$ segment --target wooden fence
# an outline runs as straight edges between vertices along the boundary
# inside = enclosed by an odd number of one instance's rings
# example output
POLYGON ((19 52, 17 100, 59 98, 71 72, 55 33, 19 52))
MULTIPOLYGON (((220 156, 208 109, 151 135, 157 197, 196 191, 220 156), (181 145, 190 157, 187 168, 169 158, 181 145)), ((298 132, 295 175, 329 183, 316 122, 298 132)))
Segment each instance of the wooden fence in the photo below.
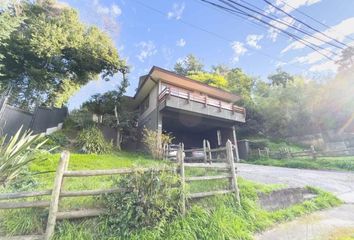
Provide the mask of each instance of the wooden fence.
POLYGON ((350 148, 343 150, 331 150, 319 151, 314 148, 314 146, 310 146, 312 148, 301 151, 293 152, 288 148, 282 148, 277 151, 272 151, 267 148, 263 149, 252 150, 251 155, 254 158, 263 158, 284 159, 307 157, 314 159, 314 161, 318 157, 335 157, 350 156, 354 156, 354 148, 350 148))
MULTIPOLYGON (((4 193, 0 194, 0 209, 38 208, 49 208, 45 234, 43 235, 17 236, 12 239, 43 239, 48 240, 53 236, 57 220, 82 218, 87 217, 95 217, 105 213, 105 209, 97 208, 78 210, 59 211, 59 203, 62 198, 73 197, 94 196, 122 191, 126 191, 126 189, 115 188, 90 190, 67 191, 63 190, 64 178, 99 176, 129 174, 139 171, 144 172, 154 170, 151 168, 126 168, 103 170, 78 170, 72 171, 68 170, 70 154, 68 151, 64 151, 61 155, 57 168, 54 180, 53 190, 47 190, 28 192, 4 193), (40 197, 43 196, 51 196, 50 200, 42 201, 44 200, 15 202, 12 200, 19 199, 24 199, 34 197, 40 197)), ((179 172, 181 176, 183 190, 187 182, 208 180, 229 179, 230 185, 229 189, 216 191, 195 193, 187 195, 183 194, 183 214, 186 210, 186 199, 196 199, 220 194, 224 194, 233 192, 236 196, 237 202, 240 203, 239 191, 237 183, 236 172, 233 153, 234 148, 229 140, 225 147, 217 149, 210 149, 211 152, 224 152, 226 157, 221 161, 217 163, 212 163, 212 158, 207 162, 199 163, 185 162, 185 151, 182 143, 177 151, 177 160, 179 164, 179 172), (222 170, 229 174, 214 176, 185 177, 185 168, 204 168, 222 170)), ((165 171, 177 171, 175 166, 170 168, 162 168, 156 170, 165 171)), ((235 156, 238 158, 238 154, 235 156)))
MULTIPOLYGON (((225 152, 225 159, 218 159, 219 161, 217 163, 211 159, 207 162, 185 162, 185 156, 186 152, 182 143, 178 151, 177 156, 177 160, 180 164, 180 170, 181 175, 182 189, 185 190, 185 186, 186 182, 212 180, 229 179, 229 189, 223 189, 206 192, 200 192, 188 194, 187 196, 184 196, 183 203, 183 213, 185 213, 186 205, 185 203, 187 198, 190 199, 196 199, 211 196, 217 195, 221 194, 234 193, 236 198, 237 203, 240 204, 240 199, 239 190, 237 182, 236 168, 234 160, 233 151, 233 146, 230 140, 228 140, 225 148, 211 149, 208 151, 212 152, 225 152), (228 174, 219 175, 213 176, 195 176, 185 177, 185 168, 194 168, 215 169, 228 172, 228 174)), ((238 153, 235 157, 238 158, 238 153)))

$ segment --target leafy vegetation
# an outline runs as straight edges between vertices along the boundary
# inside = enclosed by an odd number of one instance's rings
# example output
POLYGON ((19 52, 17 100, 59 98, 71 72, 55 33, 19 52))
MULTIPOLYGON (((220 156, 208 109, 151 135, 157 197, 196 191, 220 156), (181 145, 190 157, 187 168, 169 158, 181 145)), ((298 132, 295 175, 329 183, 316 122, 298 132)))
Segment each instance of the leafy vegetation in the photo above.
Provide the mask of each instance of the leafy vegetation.
POLYGON ((147 229, 155 228, 169 222, 179 214, 182 195, 181 189, 177 187, 180 184, 178 175, 163 171, 153 170, 145 172, 137 172, 122 178, 117 182, 113 184, 116 187, 127 190, 121 192, 103 195, 103 205, 107 207, 107 214, 101 217, 109 231, 109 235, 114 236, 129 237, 135 232, 147 229))
POLYGON ((87 26, 80 21, 77 11, 64 5, 58 4, 53 1, 48 0, 44 1, 22 1, 15 5, 10 4, 1 15, 1 22, 10 23, 1 26, 8 26, 0 34, 1 41, 0 48, 1 64, 0 88, 5 88, 7 84, 12 83, 12 103, 25 107, 30 107, 37 102, 50 105, 60 106, 68 101, 69 97, 81 87, 91 80, 98 79, 100 73, 105 80, 119 72, 125 73, 127 69, 125 62, 120 59, 113 42, 106 33, 93 26, 87 26))
POLYGON ((339 170, 354 171, 354 157, 320 157, 316 159, 307 158, 287 159, 256 159, 250 162, 251 164, 267 165, 283 167, 297 168, 310 169, 333 170, 339 170))
POLYGON ((162 159, 163 157, 163 147, 165 144, 169 144, 172 142, 173 138, 170 134, 165 133, 161 133, 160 137, 157 130, 150 130, 144 127, 143 132, 143 142, 147 148, 154 159, 162 159), (158 139, 160 138, 160 142, 157 141, 159 141, 158 139))
POLYGON ((78 137, 78 143, 84 153, 94 153, 99 154, 108 153, 112 151, 112 144, 107 142, 104 137, 101 131, 98 127, 91 127, 89 128, 83 129, 80 133, 78 137))
POLYGON ((8 139, 6 135, 0 138, 0 185, 4 185, 12 180, 31 162, 35 160, 35 151, 41 147, 45 142, 41 142, 35 146, 31 146, 43 137, 40 135, 33 135, 31 131, 22 132, 22 128, 20 128, 15 135, 8 139))

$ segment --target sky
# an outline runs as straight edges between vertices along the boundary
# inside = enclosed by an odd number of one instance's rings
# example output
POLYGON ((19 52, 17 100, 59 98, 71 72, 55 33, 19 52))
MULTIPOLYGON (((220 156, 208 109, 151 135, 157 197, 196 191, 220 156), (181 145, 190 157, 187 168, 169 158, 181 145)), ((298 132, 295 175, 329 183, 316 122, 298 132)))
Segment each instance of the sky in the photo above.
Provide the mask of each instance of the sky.
MULTIPOLYGON (((279 67, 293 74, 300 74, 315 78, 321 76, 336 73, 336 65, 318 53, 296 41, 273 30, 266 26, 260 26, 251 22, 247 19, 237 17, 214 8, 198 0, 64 0, 59 1, 74 8, 79 12, 82 21, 90 25, 96 25, 108 33, 114 41, 121 58, 126 60, 132 71, 129 75, 130 85, 127 91, 127 95, 133 96, 137 87, 139 76, 147 74, 153 65, 172 70, 175 63, 184 59, 186 55, 193 53, 204 63, 206 70, 210 70, 213 65, 222 64, 232 67, 241 67, 247 74, 264 79, 279 67)), ((282 0, 269 0, 284 10, 321 31, 321 33, 313 32, 314 36, 323 37, 322 32, 349 45, 354 45, 354 0, 288 0, 286 6, 282 0), (308 15, 328 26, 321 25, 301 14, 300 11, 308 15)), ((115 89, 121 81, 121 76, 118 74, 109 81, 100 80, 92 81, 80 89, 69 101, 69 109, 77 108, 93 94, 100 93, 115 89)), ((245 0, 286 22, 292 22, 285 14, 271 7, 263 0, 245 0)), ((327 44, 323 44, 323 53, 329 54, 329 50, 338 53, 339 50, 327 44)), ((302 34, 298 33, 303 38, 318 44, 315 39, 310 39, 302 34)), ((287 30, 285 25, 278 26, 287 30)))

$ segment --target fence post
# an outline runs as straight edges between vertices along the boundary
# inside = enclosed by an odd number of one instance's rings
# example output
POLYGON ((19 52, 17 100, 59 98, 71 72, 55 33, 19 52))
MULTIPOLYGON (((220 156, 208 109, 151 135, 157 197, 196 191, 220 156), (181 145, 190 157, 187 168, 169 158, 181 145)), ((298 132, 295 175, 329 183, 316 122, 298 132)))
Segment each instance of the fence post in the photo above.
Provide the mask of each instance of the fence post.
POLYGON ((204 159, 204 163, 208 162, 207 161, 207 148, 206 139, 203 139, 203 145, 204 159))
POLYGON ((266 151, 266 155, 269 160, 269 148, 266 147, 265 149, 266 151))
POLYGON ((50 240, 54 233, 59 202, 60 193, 63 180, 64 171, 67 169, 69 160, 70 154, 68 151, 64 151, 61 155, 57 169, 54 182, 49 210, 47 223, 46 230, 44 237, 45 240, 50 240))
POLYGON ((177 159, 180 165, 181 184, 182 186, 182 213, 184 216, 186 212, 186 208, 185 183, 184 158, 184 147, 183 142, 182 145, 181 143, 177 152, 177 159))
POLYGON ((311 144, 311 149, 312 159, 315 160, 316 160, 317 156, 316 155, 315 147, 312 145, 311 144))
POLYGON ((261 159, 261 151, 259 147, 258 150, 258 158, 261 159))
POLYGON ((231 171, 232 179, 231 185, 231 189, 235 191, 236 199, 238 205, 240 205, 240 197, 238 185, 237 180, 237 178, 235 166, 233 154, 232 144, 230 140, 228 140, 226 144, 226 149, 227 159, 229 163, 231 171))
POLYGON ((207 148, 209 152, 208 151, 209 162, 211 165, 212 161, 212 156, 210 144, 209 140, 206 141, 207 145, 207 148))

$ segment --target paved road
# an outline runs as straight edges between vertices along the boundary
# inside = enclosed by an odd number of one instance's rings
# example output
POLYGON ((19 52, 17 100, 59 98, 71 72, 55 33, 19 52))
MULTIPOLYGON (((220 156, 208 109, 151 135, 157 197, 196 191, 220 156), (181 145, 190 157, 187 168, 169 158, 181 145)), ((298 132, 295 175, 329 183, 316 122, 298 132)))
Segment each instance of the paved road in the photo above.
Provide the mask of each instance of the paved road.
POLYGON ((310 186, 318 187, 333 193, 346 203, 354 203, 354 173, 331 171, 325 171, 301 169, 267 166, 244 164, 237 164, 239 173, 244 178, 263 183, 274 183, 285 184, 292 187, 309 185, 310 186))
POLYGON ((324 189, 333 193, 346 203, 339 207, 319 212, 302 217, 294 221, 278 225, 274 228, 255 236, 255 240, 325 240, 330 238, 330 236, 336 236, 340 233, 354 234, 354 173, 339 172, 284 168, 278 167, 243 164, 238 164, 238 169, 240 176, 253 181, 264 183, 270 183, 285 184, 293 187, 310 185, 324 189))

